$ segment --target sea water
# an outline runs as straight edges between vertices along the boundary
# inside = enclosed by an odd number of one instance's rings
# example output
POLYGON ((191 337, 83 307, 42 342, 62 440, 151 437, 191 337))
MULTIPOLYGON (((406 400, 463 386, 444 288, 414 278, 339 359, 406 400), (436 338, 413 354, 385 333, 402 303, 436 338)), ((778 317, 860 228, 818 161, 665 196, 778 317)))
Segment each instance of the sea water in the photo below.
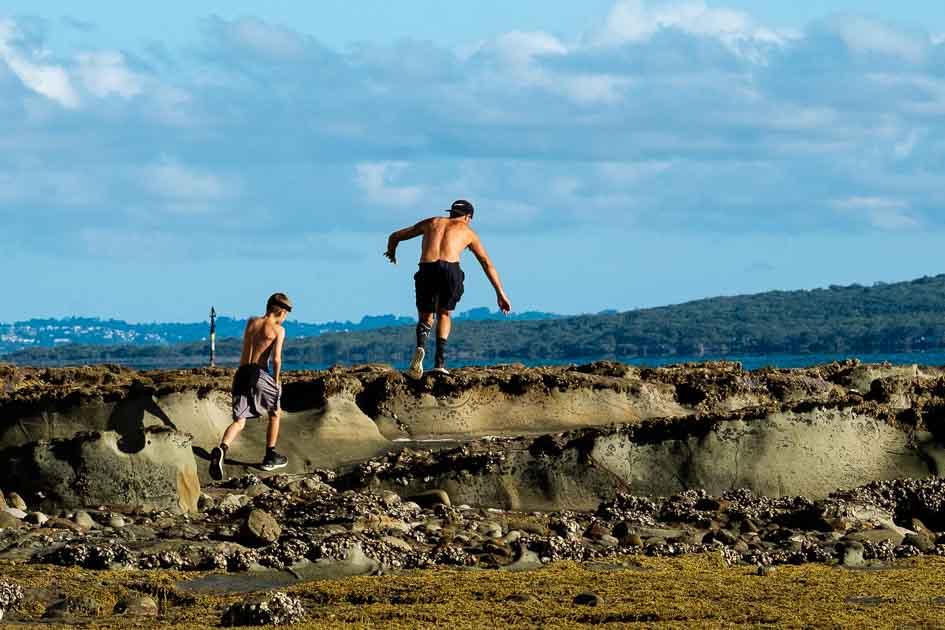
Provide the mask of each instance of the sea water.
MULTIPOLYGON (((904 353, 870 353, 808 354, 723 355, 686 356, 680 355, 660 357, 624 357, 605 355, 563 359, 525 359, 505 358, 493 361, 465 362, 461 360, 449 361, 449 367, 454 368, 465 367, 472 365, 478 366, 520 364, 530 367, 544 365, 580 365, 602 360, 615 361, 641 367, 656 367, 684 363, 693 363, 713 361, 728 361, 741 363, 745 370, 754 370, 767 367, 780 368, 802 368, 852 359, 856 359, 863 363, 887 363, 895 365, 910 365, 945 366, 945 350, 904 353)), ((284 369, 293 370, 314 370, 325 369, 332 366, 316 364, 289 364, 284 364, 284 369)), ((406 362, 402 364, 394 364, 395 368, 404 369, 408 366, 406 362)))

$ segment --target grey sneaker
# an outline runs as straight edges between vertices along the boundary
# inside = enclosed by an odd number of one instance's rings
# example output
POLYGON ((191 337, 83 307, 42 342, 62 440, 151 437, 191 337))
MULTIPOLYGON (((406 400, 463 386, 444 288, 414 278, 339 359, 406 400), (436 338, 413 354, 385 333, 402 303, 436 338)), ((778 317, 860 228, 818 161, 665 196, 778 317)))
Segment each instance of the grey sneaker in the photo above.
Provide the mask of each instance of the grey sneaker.
POLYGON ((224 478, 224 471, 223 466, 224 454, 223 449, 218 446, 213 448, 210 454, 210 460, 209 473, 212 479, 219 481, 224 478))
POLYGON ((268 451, 260 466, 265 471, 270 471, 283 468, 287 466, 287 458, 284 456, 279 454, 274 451, 268 451))
POLYGON ((432 373, 435 373, 445 375, 449 375, 450 373, 446 368, 441 366, 442 367, 436 367, 429 371, 432 373))
POLYGON ((407 375, 412 378, 417 379, 421 378, 424 372, 423 367, 423 363, 425 356, 425 349, 421 347, 416 347, 411 364, 407 371, 407 375))

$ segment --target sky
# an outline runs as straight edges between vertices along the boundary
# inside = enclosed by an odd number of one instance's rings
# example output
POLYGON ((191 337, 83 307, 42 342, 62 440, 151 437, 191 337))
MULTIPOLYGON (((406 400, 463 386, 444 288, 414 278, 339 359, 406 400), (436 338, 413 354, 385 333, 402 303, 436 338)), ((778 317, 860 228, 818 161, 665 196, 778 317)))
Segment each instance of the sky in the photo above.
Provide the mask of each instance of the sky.
MULTIPOLYGON (((7 274, 0 322, 43 316, 89 315, 139 321, 198 321, 210 310, 239 317, 259 312, 270 292, 285 291, 298 304, 292 316, 303 321, 357 319, 366 314, 411 314, 417 242, 403 243, 396 268, 381 257, 387 233, 437 213, 461 196, 478 207, 474 224, 498 268, 515 309, 577 313, 653 306, 718 295, 907 279, 940 273, 945 217, 945 13, 939 2, 794 2, 614 0, 447 3, 431 0, 399 2, 165 2, 161 4, 32 2, 7 0, 0 9, 0 236, 7 274)), ((467 291, 459 309, 496 305, 494 295, 473 257, 466 255, 467 291)))

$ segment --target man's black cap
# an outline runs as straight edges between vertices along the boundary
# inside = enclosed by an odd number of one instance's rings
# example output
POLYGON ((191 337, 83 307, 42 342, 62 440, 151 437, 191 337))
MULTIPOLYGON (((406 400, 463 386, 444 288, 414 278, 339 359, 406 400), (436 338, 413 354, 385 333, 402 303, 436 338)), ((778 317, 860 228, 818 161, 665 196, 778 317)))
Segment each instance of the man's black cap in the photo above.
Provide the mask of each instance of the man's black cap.
POLYGON ((471 218, 474 214, 474 209, 473 204, 468 201, 461 199, 454 201, 451 207, 447 212, 456 215, 464 216, 468 214, 471 218))

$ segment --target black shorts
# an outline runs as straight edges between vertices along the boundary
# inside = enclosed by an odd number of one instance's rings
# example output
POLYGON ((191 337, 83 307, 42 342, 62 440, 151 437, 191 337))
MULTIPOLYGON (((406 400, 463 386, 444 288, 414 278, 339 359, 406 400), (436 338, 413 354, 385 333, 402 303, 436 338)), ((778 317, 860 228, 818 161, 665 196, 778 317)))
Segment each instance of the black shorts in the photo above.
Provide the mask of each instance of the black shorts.
POLYGON ((420 262, 418 272, 414 275, 417 310, 422 313, 435 313, 441 310, 451 311, 455 309, 464 292, 464 280, 465 276, 458 262, 436 261, 438 262, 420 262))

